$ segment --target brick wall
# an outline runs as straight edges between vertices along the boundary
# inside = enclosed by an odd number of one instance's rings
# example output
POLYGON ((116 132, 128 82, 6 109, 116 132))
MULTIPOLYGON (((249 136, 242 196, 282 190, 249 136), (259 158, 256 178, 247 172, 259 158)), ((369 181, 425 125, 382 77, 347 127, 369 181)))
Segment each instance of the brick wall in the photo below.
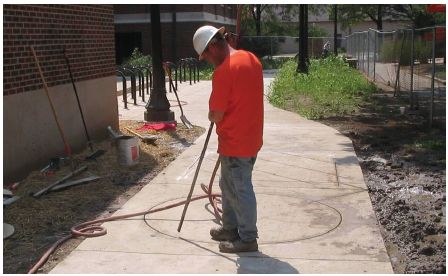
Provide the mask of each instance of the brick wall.
POLYGON ((114 18, 112 5, 18 5, 4 4, 3 9, 3 64, 4 96, 35 90, 43 87, 30 47, 33 46, 38 56, 48 87, 54 86, 70 82, 69 76, 62 53, 65 46, 71 65, 72 73, 76 81, 93 79, 115 75, 115 69, 114 18))

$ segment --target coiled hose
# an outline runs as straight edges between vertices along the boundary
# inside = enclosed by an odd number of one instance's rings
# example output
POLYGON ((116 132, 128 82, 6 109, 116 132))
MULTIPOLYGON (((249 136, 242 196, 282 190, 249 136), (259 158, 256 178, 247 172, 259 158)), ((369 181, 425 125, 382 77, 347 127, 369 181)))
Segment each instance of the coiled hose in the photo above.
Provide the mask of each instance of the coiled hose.
MULTIPOLYGON (((28 272, 28 274, 33 274, 44 265, 52 253, 62 244, 72 238, 80 237, 82 236, 88 238, 101 236, 106 234, 107 230, 102 226, 97 224, 105 222, 128 218, 143 215, 154 213, 183 205, 188 201, 188 199, 167 206, 148 210, 136 213, 114 216, 107 218, 99 219, 85 222, 72 227, 71 230, 71 234, 67 235, 56 242, 47 250, 39 260, 28 272)), ((221 216, 222 210, 217 206, 220 201, 221 194, 211 192, 215 176, 220 164, 220 158, 218 158, 211 177, 208 187, 201 183, 201 187, 206 194, 204 195, 196 196, 191 198, 190 202, 205 198, 209 199, 210 203, 213 207, 216 218, 221 222, 221 216)))

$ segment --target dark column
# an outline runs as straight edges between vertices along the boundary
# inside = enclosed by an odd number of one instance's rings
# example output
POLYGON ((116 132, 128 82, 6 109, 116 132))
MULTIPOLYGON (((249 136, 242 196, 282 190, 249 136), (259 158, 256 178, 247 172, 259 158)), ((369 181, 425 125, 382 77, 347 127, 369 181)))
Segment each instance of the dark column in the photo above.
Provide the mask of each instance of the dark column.
POLYGON ((308 42, 309 44, 308 24, 308 5, 303 5, 305 6, 304 9, 305 9, 304 14, 305 18, 304 22, 305 26, 304 30, 305 32, 305 44, 304 42, 305 50, 305 61, 307 65, 307 68, 310 64, 309 57, 308 42))
POLYGON ((334 54, 336 57, 338 53, 337 50, 337 6, 335 3, 334 8, 334 54))
POLYGON ((163 59, 162 55, 161 38, 160 9, 159 5, 151 5, 151 22, 152 44, 152 57, 153 79, 153 87, 151 90, 150 100, 146 106, 146 110, 144 114, 144 119, 147 121, 174 121, 174 112, 171 111, 169 102, 166 97, 165 76, 162 64, 163 59))
POLYGON ((306 7, 306 5, 302 4, 300 4, 299 9, 299 56, 298 65, 296 71, 300 73, 308 73, 308 68, 306 60, 306 46, 307 40, 306 33, 306 23, 305 25, 306 17, 305 13, 306 7))
POLYGON ((176 27, 177 23, 176 12, 176 4, 172 4, 172 45, 172 54, 171 61, 174 63, 178 62, 177 61, 177 32, 176 27))

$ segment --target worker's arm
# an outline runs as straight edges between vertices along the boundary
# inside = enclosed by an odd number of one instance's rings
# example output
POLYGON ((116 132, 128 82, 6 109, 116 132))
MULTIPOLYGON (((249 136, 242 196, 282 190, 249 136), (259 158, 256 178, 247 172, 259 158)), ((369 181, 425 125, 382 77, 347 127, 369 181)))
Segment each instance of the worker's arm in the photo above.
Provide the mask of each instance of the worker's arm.
POLYGON ((216 123, 220 122, 223 118, 224 116, 224 112, 216 111, 209 111, 208 117, 210 121, 216 123))

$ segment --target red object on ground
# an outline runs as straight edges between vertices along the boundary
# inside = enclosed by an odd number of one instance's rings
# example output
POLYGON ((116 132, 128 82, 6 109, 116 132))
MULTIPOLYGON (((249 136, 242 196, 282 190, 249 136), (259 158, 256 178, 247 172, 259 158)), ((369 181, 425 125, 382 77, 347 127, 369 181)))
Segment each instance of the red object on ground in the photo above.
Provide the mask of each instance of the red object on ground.
POLYGON ((175 129, 177 125, 175 121, 174 123, 146 123, 141 127, 136 130, 155 130, 159 131, 160 130, 164 130, 175 129))

